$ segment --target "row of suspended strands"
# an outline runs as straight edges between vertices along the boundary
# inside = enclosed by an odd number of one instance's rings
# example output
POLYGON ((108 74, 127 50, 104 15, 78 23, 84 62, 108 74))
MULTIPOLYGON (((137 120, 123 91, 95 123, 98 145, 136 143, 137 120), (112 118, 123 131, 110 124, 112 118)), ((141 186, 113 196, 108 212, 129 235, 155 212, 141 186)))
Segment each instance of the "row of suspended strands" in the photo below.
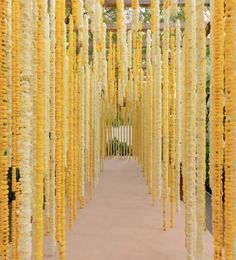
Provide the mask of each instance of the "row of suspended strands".
POLYGON ((181 198, 184 203, 186 260, 203 260, 205 255, 204 237, 206 229, 206 195, 207 167, 212 196, 214 260, 236 260, 236 137, 235 133, 236 125, 236 72, 236 0, 187 0, 183 1, 171 0, 132 1, 76 0, 69 1, 63 0, 1 0, 0 5, 0 194, 0 258, 4 260, 42 260, 44 256, 44 236, 48 237, 51 254, 55 254, 57 248, 61 260, 66 259, 66 230, 74 228, 79 213, 93 196, 94 189, 99 183, 105 159, 136 160, 154 207, 159 200, 162 213, 162 230, 167 232, 176 226, 175 217, 181 209, 181 198), (210 73, 210 140, 206 138, 207 63, 211 62, 210 73), (116 31, 107 31, 104 15, 108 5, 116 7, 116 31), (211 19, 210 61, 206 58, 207 38, 209 27, 205 22, 205 12, 210 3, 211 19), (143 31, 139 8, 146 5, 150 6, 150 27, 143 31), (127 32, 125 5, 132 6, 132 25, 127 32), (184 26, 181 26, 181 17, 174 19, 180 10, 184 12, 184 26), (208 140, 210 148, 209 165, 206 150, 208 140), (160 17, 164 18, 161 29, 160 17))

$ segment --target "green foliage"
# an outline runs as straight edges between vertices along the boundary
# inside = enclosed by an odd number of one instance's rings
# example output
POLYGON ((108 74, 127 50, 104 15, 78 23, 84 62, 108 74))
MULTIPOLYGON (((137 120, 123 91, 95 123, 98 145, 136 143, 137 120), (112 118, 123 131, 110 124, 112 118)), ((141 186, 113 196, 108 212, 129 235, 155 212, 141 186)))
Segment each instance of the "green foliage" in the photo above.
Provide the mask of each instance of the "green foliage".
POLYGON ((106 8, 104 11, 104 21, 107 25, 108 24, 116 22, 117 18, 117 14, 116 7, 112 7, 110 8, 106 8))
MULTIPOLYGON (((9 190, 8 199, 9 201, 8 200, 9 205, 14 199, 15 201, 15 192, 12 191, 12 167, 11 167, 9 168, 8 169, 8 184, 9 190)), ((16 169, 16 181, 19 182, 20 180, 20 174, 19 169, 16 169)))
POLYGON ((210 176, 209 172, 210 168, 209 160, 210 154, 210 148, 208 140, 206 143, 206 184, 205 182, 206 191, 209 191, 207 192, 212 193, 210 186, 210 176))
MULTIPOLYGON (((125 142, 120 142, 117 138, 113 138, 112 140, 112 144, 109 145, 112 145, 112 155, 115 156, 126 156, 131 155, 132 157, 132 147, 125 142)), ((108 143, 106 147, 107 152, 108 154, 108 143)))
POLYGON ((150 8, 140 8, 140 20, 144 23, 149 23, 150 21, 151 14, 150 13, 150 8))

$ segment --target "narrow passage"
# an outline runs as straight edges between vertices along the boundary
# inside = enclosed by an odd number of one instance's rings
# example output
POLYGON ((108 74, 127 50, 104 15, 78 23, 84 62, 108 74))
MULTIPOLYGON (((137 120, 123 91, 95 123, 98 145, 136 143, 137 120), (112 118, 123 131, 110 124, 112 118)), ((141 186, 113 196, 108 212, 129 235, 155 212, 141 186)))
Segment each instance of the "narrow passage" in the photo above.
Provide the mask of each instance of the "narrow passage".
MULTIPOLYGON (((175 228, 164 232, 162 229, 162 211, 161 200, 158 201, 154 208, 151 203, 151 198, 147 193, 146 187, 139 167, 135 161, 129 160, 111 159, 104 162, 104 171, 100 179, 100 182, 95 191, 93 200, 89 201, 88 195, 85 209, 79 210, 78 215, 74 229, 71 232, 68 225, 66 234, 67 248, 67 260, 168 260, 182 260, 186 259, 185 255, 184 236, 184 204, 181 205, 181 212, 175 214, 175 228)), ((212 237, 207 230, 205 238, 206 259, 213 259, 213 248, 212 237)), ((46 252, 45 259, 50 260, 58 260, 58 252, 54 257, 50 257, 49 245, 46 240, 45 244, 46 252)))

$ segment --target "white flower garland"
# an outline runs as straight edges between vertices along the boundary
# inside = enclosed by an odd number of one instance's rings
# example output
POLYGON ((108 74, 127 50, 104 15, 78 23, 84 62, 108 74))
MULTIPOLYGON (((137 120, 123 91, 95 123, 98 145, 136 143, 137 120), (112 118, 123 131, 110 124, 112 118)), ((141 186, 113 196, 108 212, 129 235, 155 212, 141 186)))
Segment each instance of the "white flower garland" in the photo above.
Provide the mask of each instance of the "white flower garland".
POLYGON ((175 177, 176 175, 175 182, 175 197, 176 207, 177 213, 180 209, 180 187, 179 189, 180 181, 180 172, 181 152, 181 136, 182 128, 181 107, 181 98, 182 94, 181 87, 182 89, 181 76, 181 48, 180 43, 181 45, 181 39, 180 22, 178 19, 176 22, 176 172, 175 177))
POLYGON ((30 51, 32 47, 32 33, 30 25, 32 20, 32 2, 21 0, 20 3, 21 16, 20 35, 20 58, 21 80, 21 110, 20 125, 25 127, 20 127, 20 141, 19 146, 20 160, 21 182, 20 208, 19 213, 19 253, 20 259, 30 260, 32 252, 32 225, 31 221, 32 211, 31 207, 32 185, 31 181, 32 171, 30 157, 31 159, 31 133, 32 129, 31 124, 32 123, 31 112, 32 103, 31 96, 31 77, 32 73, 30 51))
POLYGON ((44 174, 45 196, 46 222, 46 234, 48 234, 50 229, 50 170, 49 166, 50 160, 49 153, 50 155, 50 141, 49 137, 50 127, 50 116, 49 118, 50 112, 49 110, 50 106, 50 78, 49 80, 50 72, 50 59, 47 58, 50 57, 50 41, 49 20, 49 16, 47 12, 47 0, 44 0, 43 21, 43 35, 44 61, 43 81, 44 87, 45 111, 44 140, 45 144, 44 149, 44 165, 45 169, 44 174))

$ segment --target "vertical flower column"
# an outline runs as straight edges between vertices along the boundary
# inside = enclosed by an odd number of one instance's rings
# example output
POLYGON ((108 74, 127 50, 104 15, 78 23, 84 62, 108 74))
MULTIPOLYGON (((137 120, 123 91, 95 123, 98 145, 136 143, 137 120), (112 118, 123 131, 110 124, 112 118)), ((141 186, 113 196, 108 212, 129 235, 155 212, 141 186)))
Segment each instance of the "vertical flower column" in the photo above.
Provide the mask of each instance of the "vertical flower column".
POLYGON ((180 176, 181 150, 181 144, 182 146, 181 139, 182 124, 181 111, 181 97, 182 93, 181 88, 182 90, 181 75, 181 46, 180 48, 181 40, 180 22, 178 19, 176 22, 176 103, 175 108, 176 112, 175 125, 176 123, 175 140, 175 149, 176 155, 175 159, 176 163, 175 172, 175 198, 176 210, 179 211, 180 209, 180 176))
POLYGON ((73 62, 73 40, 74 42, 73 35, 73 26, 74 28, 73 16, 70 16, 69 19, 69 136, 68 157, 68 180, 69 184, 68 189, 68 206, 70 210, 70 228, 74 227, 73 226, 73 179, 74 155, 74 151, 73 147, 74 143, 73 123, 74 119, 74 101, 73 97, 74 95, 74 83, 73 62))
POLYGON ((197 99, 196 106, 197 104, 196 119, 196 138, 197 146, 196 144, 197 162, 197 195, 196 202, 197 200, 196 209, 197 223, 196 227, 197 231, 196 236, 196 259, 204 259, 204 240, 205 218, 205 202, 206 198, 205 191, 206 169, 206 104, 206 38, 204 18, 205 7, 204 6, 204 0, 196 1, 197 20, 196 27, 196 32, 198 36, 197 45, 197 99))
POLYGON ((195 199, 195 121, 195 104, 194 100, 195 96, 195 82, 194 78, 195 68, 195 55, 194 51, 195 45, 195 32, 194 34, 195 26, 194 19, 192 16, 194 12, 195 6, 195 0, 185 1, 185 13, 186 21, 185 36, 186 44, 185 48, 186 52, 185 61, 185 123, 184 132, 185 136, 184 163, 184 167, 186 179, 185 210, 185 223, 187 259, 194 259, 194 255, 195 237, 194 233, 195 225, 195 213, 194 209, 195 199))
MULTIPOLYGON (((235 16, 236 10, 236 3, 234 6, 234 11, 233 22, 234 20, 233 28, 234 50, 236 47, 236 14, 235 16)), ((233 158, 234 164, 234 201, 236 197, 236 152, 234 152, 234 160, 233 158)), ((233 241, 234 241, 233 249, 234 251, 234 259, 236 259, 236 228, 234 228, 233 241)), ((234 115, 234 147, 236 147, 236 113, 234 115)), ((234 52, 234 82, 236 82, 236 52, 234 52)), ((233 206, 234 208, 234 227, 236 226, 236 204, 235 202, 233 206)), ((234 109, 236 111, 236 96, 235 94, 234 109)))
POLYGON ((92 18, 92 22, 94 27, 93 34, 93 56, 94 82, 94 107, 95 111, 99 114, 94 118, 94 144, 95 148, 94 153, 94 168, 95 182, 95 186, 97 185, 99 180, 100 164, 100 98, 99 100, 100 96, 99 94, 101 89, 101 80, 100 73, 101 69, 99 65, 100 57, 100 51, 101 29, 101 23, 102 25, 101 16, 101 7, 100 2, 101 1, 97 0, 95 2, 95 12, 92 18))
MULTIPOLYGON (((80 98, 81 96, 80 103, 81 110, 80 121, 80 130, 81 134, 80 139, 81 140, 80 147, 81 151, 80 155, 81 167, 80 171, 81 177, 81 188, 80 203, 80 207, 83 208, 84 208, 84 204, 85 188, 85 157, 84 153, 85 147, 85 123, 84 125, 85 117, 85 109, 84 86, 84 66, 79 66, 81 75, 80 74, 81 79, 80 84, 80 98)), ((79 62, 82 62, 82 55, 83 54, 79 55, 79 62)))
MULTIPOLYGON (((214 26, 211 26, 211 31, 210 50, 210 76, 211 74, 210 81, 210 95, 209 99, 210 107, 209 118, 210 136, 211 139, 211 129, 214 127, 213 118, 214 105, 213 96, 214 76, 213 78, 214 64, 213 52, 214 40, 213 42, 214 36, 214 26)), ((209 175, 209 185, 212 190, 213 182, 213 177, 214 171, 211 170, 211 166, 212 168, 214 164, 214 155, 213 157, 214 151, 213 153, 214 147, 214 142, 209 142, 209 148, 210 152, 209 157, 209 168, 210 166, 209 175)), ((211 17, 213 17, 214 13, 214 1, 212 0, 210 3, 210 9, 211 17)), ((213 20, 213 18, 210 19, 213 20)))
POLYGON ((214 252, 214 259, 222 259, 222 197, 222 183, 223 161, 223 106, 224 84, 224 76, 223 72, 224 68, 224 0, 212 0, 210 4, 214 6, 214 10, 212 14, 212 26, 213 34, 211 39, 212 41, 212 45, 211 49, 212 53, 212 64, 213 64, 211 81, 213 78, 214 84, 211 85, 212 89, 211 93, 212 95, 211 102, 211 130, 210 135, 213 148, 212 154, 210 158, 213 158, 213 162, 211 162, 210 172, 212 183, 212 194, 213 222, 213 230, 214 252))
MULTIPOLYGON (((78 160, 79 162, 78 169, 79 167, 78 182, 78 196, 80 203, 80 207, 84 209, 85 187, 84 188, 85 180, 85 142, 84 123, 85 125, 84 115, 85 111, 84 104, 84 69, 83 71, 84 65, 83 57, 84 55, 83 46, 77 60, 78 85, 78 128, 80 129, 80 133, 78 138, 79 148, 78 160)), ((79 39, 79 43, 81 42, 83 45, 83 36, 84 38, 83 30, 85 30, 84 26, 83 13, 83 2, 80 0, 79 3, 79 39)), ((88 12, 92 15, 91 20, 91 31, 93 34, 94 30, 94 22, 92 18, 94 14, 95 11, 94 6, 94 1, 92 1, 88 7, 88 12)))
POLYGON ((12 19, 13 11, 12 0, 7 0, 7 10, 6 15, 7 23, 7 27, 6 42, 7 46, 6 50, 7 64, 7 83, 8 103, 8 159, 9 167, 11 167, 12 153, 12 19))
POLYGON ((163 147, 163 155, 162 174, 163 178, 162 183, 162 197, 163 217, 163 230, 166 230, 166 219, 167 197, 167 190, 168 168, 169 161, 168 148, 168 95, 169 97, 168 90, 168 77, 169 79, 168 70, 168 61, 169 39, 169 1, 165 1, 164 4, 164 31, 162 47, 163 59, 163 96, 162 101, 163 99, 162 108, 162 120, 163 124, 162 125, 163 147))
POLYGON ((94 146, 93 148, 94 140, 94 101, 94 89, 93 74, 93 70, 92 61, 90 64, 90 168, 89 166, 90 172, 89 182, 90 192, 90 201, 92 198, 93 192, 94 166, 93 161, 94 163, 94 146))
POLYGON ((19 258, 29 260, 31 259, 32 251, 32 225, 31 221, 32 213, 31 203, 32 197, 32 184, 31 149, 32 141, 31 137, 32 129, 32 117, 30 111, 32 107, 31 91, 32 83, 31 79, 32 71, 30 56, 30 50, 32 47, 32 39, 31 37, 32 29, 29 25, 32 20, 32 1, 26 1, 21 0, 20 3, 20 33, 19 50, 20 58, 19 62, 21 74, 20 81, 20 107, 21 105, 20 114, 20 119, 19 154, 19 158, 21 189, 20 198, 19 221, 19 258))
POLYGON ((17 183, 17 173, 19 170, 19 127, 20 105, 20 79, 19 56, 19 36, 20 14, 20 10, 19 1, 15 0, 12 4, 12 33, 13 31, 12 38, 12 100, 15 102, 12 102, 12 190, 15 194, 15 200, 12 201, 12 259, 17 259, 18 255, 18 247, 19 233, 18 235, 19 227, 19 218, 17 212, 17 202, 19 198, 19 183, 17 183))
POLYGON ((236 5, 236 1, 232 0, 227 0, 225 8, 225 74, 225 93, 226 97, 225 106, 225 168, 225 198, 224 217, 225 221, 224 240, 225 259, 230 260, 234 259, 233 255, 234 251, 233 244, 234 222, 234 205, 235 201, 234 194, 234 155, 235 151, 234 142, 235 112, 234 108, 235 96, 235 90, 234 61, 234 17, 235 13, 234 6, 236 5))
POLYGON ((170 120, 170 130, 169 128, 170 134, 170 185, 170 227, 173 228, 174 226, 174 213, 175 191, 175 93, 176 89, 175 64, 175 29, 172 27, 170 31, 170 50, 171 54, 170 55, 170 120))
POLYGON ((157 25, 155 34, 158 40, 156 44, 158 49, 157 55, 155 59, 157 59, 157 77, 156 81, 157 95, 156 100, 157 98, 157 105, 156 103, 157 108, 155 114, 156 112, 156 140, 157 138, 156 145, 157 149, 156 156, 156 162, 157 180, 156 178, 157 184, 156 188, 157 190, 157 194, 160 198, 161 194, 161 183, 162 163, 162 71, 161 52, 159 34, 160 36, 160 23, 159 25, 160 13, 159 2, 158 0, 156 4, 157 8, 157 25))
POLYGON ((80 7, 79 5, 79 1, 77 0, 73 0, 71 1, 72 5, 72 11, 73 19, 76 27, 77 26, 78 28, 79 22, 79 17, 80 19, 79 14, 79 10, 80 12, 79 7, 80 7))
POLYGON ((151 132, 150 125, 150 119, 151 121, 150 115, 151 105, 150 101, 151 93, 151 65, 151 32, 149 29, 147 32, 146 40, 147 44, 146 51, 146 84, 145 89, 146 87, 145 94, 145 109, 146 115, 145 120, 146 118, 145 127, 146 125, 145 140, 145 177, 148 190, 148 193, 151 194, 151 178, 150 180, 151 174, 150 175, 151 169, 151 162, 150 157, 151 159, 150 152, 150 130, 151 132))
MULTIPOLYGON (((74 151, 73 152, 74 156, 73 161, 74 161, 73 166, 73 220, 75 220, 77 215, 77 198, 78 188, 77 184, 78 174, 78 142, 77 144, 78 136, 78 127, 77 129, 78 123, 78 116, 77 112, 78 104, 78 92, 77 77, 77 73, 76 69, 77 65, 77 41, 76 34, 74 31, 73 40, 74 38, 73 47, 73 68, 74 82, 74 86, 73 105, 74 103, 73 112, 73 129, 74 143, 73 147, 74 151)), ((65 105, 68 107, 68 104, 65 105)))
POLYGON ((43 47, 43 12, 44 4, 43 0, 38 0, 38 12, 37 35, 37 124, 36 128, 37 138, 36 144, 37 154, 36 168, 35 185, 35 197, 36 201, 35 214, 35 250, 34 252, 35 260, 43 259, 43 201, 44 195, 43 190, 44 168, 44 109, 44 105, 43 68, 44 64, 43 63, 44 48, 43 47))
POLYGON ((1 34, 0 43, 0 55, 1 59, 0 64, 0 86, 1 84, 0 93, 0 107, 1 111, 0 116, 0 141, 1 145, 0 150, 0 170, 1 174, 0 178, 1 186, 1 206, 0 210, 1 216, 1 255, 2 259, 7 260, 9 256, 8 242, 9 230, 9 226, 8 219, 9 215, 8 202, 8 159, 7 150, 8 146, 7 133, 7 113, 8 109, 7 100, 7 83, 6 78, 7 80, 6 67, 6 33, 7 29, 6 18, 6 11, 7 7, 6 4, 6 0, 2 0, 0 4, 0 36, 1 34))
POLYGON ((36 134, 37 110, 37 57, 37 29, 38 13, 38 9, 37 0, 32 0, 32 24, 31 28, 32 34, 31 63, 31 71, 32 75, 30 83, 31 85, 31 92, 32 112, 33 110, 31 122, 32 126, 32 133, 31 140, 32 144, 31 157, 31 162, 32 182, 32 190, 33 188, 31 202, 33 223, 34 223, 35 209, 35 185, 36 165, 37 151, 36 146, 37 132, 36 134))
POLYGON ((61 240, 61 228, 62 224, 61 213, 61 191, 62 187, 61 182, 62 184, 61 161, 61 104, 61 49, 61 40, 62 42, 61 33, 61 5, 58 1, 56 4, 56 75, 55 98, 55 120, 56 118, 55 127, 55 133, 56 139, 55 146, 56 152, 55 157, 56 169, 56 238, 59 243, 61 240))
POLYGON ((88 20, 88 16, 84 16, 83 21, 83 29, 81 33, 82 33, 82 53, 83 51, 82 61, 84 68, 84 84, 85 88, 84 92, 85 116, 85 122, 84 120, 85 126, 85 135, 84 139, 85 145, 85 179, 88 180, 89 176, 89 126, 89 117, 90 113, 89 108, 89 84, 90 76, 89 78, 88 58, 88 20))
POLYGON ((66 106, 65 97, 65 67, 66 45, 66 35, 65 14, 66 10, 65 9, 65 0, 62 0, 60 4, 61 4, 61 21, 60 19, 61 25, 61 231, 60 252, 60 259, 64 259, 65 257, 65 230, 66 226, 65 219, 66 218, 65 211, 65 194, 66 186, 65 188, 66 180, 66 153, 65 155, 66 145, 65 139, 66 133, 65 123, 66 115, 66 111, 65 104, 66 106))
MULTIPOLYGON (((109 34, 109 38, 108 57, 108 64, 107 62, 108 70, 108 83, 109 81, 108 88, 108 94, 107 92, 109 105, 110 106, 112 105, 111 101, 113 97, 113 90, 114 86, 113 71, 113 35, 111 31, 109 34)), ((111 111, 110 114, 110 118, 108 134, 108 153, 109 159, 112 155, 112 113, 111 111)), ((131 32, 130 33, 130 38, 128 39, 132 38, 131 32)), ((129 53, 128 55, 130 55, 130 51, 129 53)), ((129 43, 131 44, 130 40, 129 43)), ((130 50, 131 52, 131 49, 129 49, 130 50)), ((112 111, 112 109, 110 110, 112 111)))
POLYGON ((153 141, 152 154, 152 180, 153 178, 152 187, 152 195, 153 205, 155 204, 156 198, 156 194, 160 195, 160 179, 161 169, 160 171, 161 163, 161 152, 160 148, 161 132, 161 96, 160 75, 161 75, 160 60, 159 59, 161 54, 160 47, 159 15, 160 12, 159 7, 159 0, 152 0, 150 4, 151 12, 151 21, 152 43, 152 62, 153 82, 152 86, 153 90, 153 101, 152 122, 153 120, 152 129, 152 137, 153 141))
POLYGON ((46 235, 49 235, 50 229, 50 167, 50 135, 49 137, 50 129, 50 73, 50 59, 47 58, 50 57, 50 43, 49 18, 48 11, 47 0, 44 0, 43 19, 43 46, 44 50, 43 61, 44 66, 43 69, 43 87, 44 95, 45 103, 44 101, 45 106, 44 113, 45 118, 44 131, 45 146, 44 147, 44 167, 45 165, 44 174, 44 179, 45 199, 45 212, 46 210, 45 219, 45 229, 46 235))
POLYGON ((132 31, 138 32, 136 31, 138 31, 139 23, 139 1, 137 0, 132 0, 132 31))
POLYGON ((51 228, 50 226, 51 238, 51 251, 53 256, 55 252, 56 242, 56 215, 55 209, 56 211, 55 191, 56 187, 55 178, 55 86, 56 80, 55 82, 56 77, 55 70, 55 50, 56 46, 55 31, 55 11, 56 5, 55 0, 51 0, 50 3, 50 222, 51 228))

